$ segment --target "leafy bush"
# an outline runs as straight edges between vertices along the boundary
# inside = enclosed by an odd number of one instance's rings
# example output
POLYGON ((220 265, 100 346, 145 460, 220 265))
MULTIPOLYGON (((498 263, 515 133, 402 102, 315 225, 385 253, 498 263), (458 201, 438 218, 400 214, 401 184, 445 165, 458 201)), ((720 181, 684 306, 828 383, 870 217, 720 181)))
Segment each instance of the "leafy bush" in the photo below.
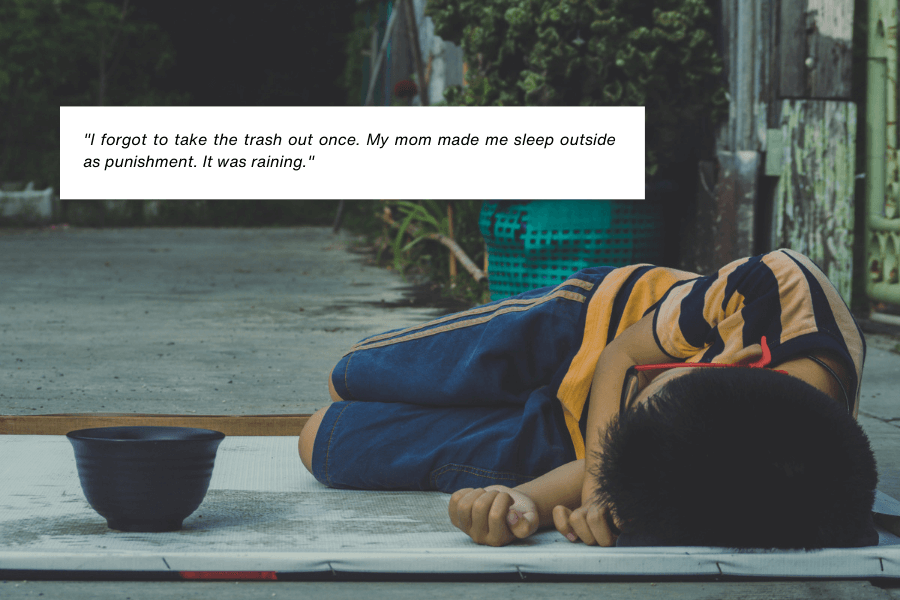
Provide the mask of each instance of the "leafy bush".
POLYGON ((131 8, 123 14, 123 5, 106 0, 6 0, 0 3, 0 115, 4 123, 0 130, 0 181, 34 181, 38 190, 51 185, 59 191, 60 151, 59 129, 54 125, 59 117, 59 106, 105 105, 165 105, 182 103, 187 97, 182 93, 160 91, 157 86, 162 76, 174 64, 174 54, 168 36, 156 24, 139 19, 131 8))
POLYGON ((481 106, 530 105, 587 106, 601 105, 646 106, 647 175, 655 174, 660 163, 677 162, 684 154, 685 144, 695 145, 697 125, 705 119, 718 120, 726 108, 725 89, 719 80, 722 67, 711 36, 712 14, 705 0, 532 0, 429 0, 426 12, 433 19, 437 36, 461 45, 469 68, 466 87, 454 86, 445 93, 448 104, 481 106))

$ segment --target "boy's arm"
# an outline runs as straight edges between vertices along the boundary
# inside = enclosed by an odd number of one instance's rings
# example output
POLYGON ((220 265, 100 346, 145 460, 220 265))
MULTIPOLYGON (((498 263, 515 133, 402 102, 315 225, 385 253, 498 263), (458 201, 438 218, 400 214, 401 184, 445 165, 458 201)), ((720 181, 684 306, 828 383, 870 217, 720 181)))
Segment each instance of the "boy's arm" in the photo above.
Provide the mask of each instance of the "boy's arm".
POLYGON ((539 528, 552 525, 572 541, 580 540, 590 544, 611 545, 616 539, 611 533, 606 509, 591 502, 595 488, 592 477, 586 476, 597 464, 602 433, 617 412, 625 373, 630 366, 672 360, 658 348, 653 335, 653 315, 649 314, 631 326, 604 349, 595 370, 587 419, 586 459, 570 462, 534 480, 511 489, 504 486, 490 486, 484 489, 463 489, 452 494, 448 509, 452 523, 479 543, 498 546, 531 535, 539 528))
POLYGON ((553 511, 556 506, 564 506, 573 509, 581 505, 581 493, 585 469, 584 459, 565 464, 527 483, 520 485, 513 489, 529 497, 536 504, 538 519, 538 527, 545 527, 553 524, 553 511))
POLYGON ((653 334, 653 318, 655 313, 650 313, 623 332, 604 349, 599 358, 594 374, 590 393, 585 444, 586 450, 585 459, 571 462, 514 489, 530 497, 538 507, 540 516, 540 526, 554 524, 552 512, 556 506, 564 506, 571 509, 590 504, 594 490, 593 479, 587 476, 597 465, 602 436, 613 417, 618 413, 622 388, 626 371, 630 366, 673 361, 658 347, 653 334))
POLYGON ((449 516, 452 523, 478 543, 494 546, 502 546, 516 539, 528 537, 540 528, 554 524, 554 509, 558 506, 565 506, 571 509, 580 506, 584 471, 584 460, 577 460, 561 466, 525 484, 513 488, 497 485, 477 489, 467 488, 459 490, 452 494, 448 507, 449 516))
POLYGON ((540 528, 552 525, 571 542, 580 541, 590 545, 611 546, 615 544, 617 533, 607 507, 593 503, 581 506, 581 496, 585 472, 583 460, 577 460, 566 464, 532 481, 512 489, 499 485, 476 489, 468 488, 459 490, 451 496, 448 507, 450 522, 478 543, 493 546, 503 546, 515 540, 528 537, 540 528))
MULTIPOLYGON (((617 534, 607 507, 592 503, 582 506, 582 492, 585 486, 585 461, 582 459, 566 464, 543 476, 513 489, 532 498, 536 506, 540 528, 552 525, 571 542, 581 541, 589 545, 615 546, 617 534)), ((519 518, 516 514, 512 519, 511 528, 519 518)))
POLYGON ((657 345, 653 331, 654 312, 647 315, 623 332, 604 349, 599 358, 592 381, 586 426, 585 449, 585 471, 588 475, 584 477, 581 495, 581 506, 590 506, 596 487, 595 482, 589 474, 594 472, 599 465, 599 453, 602 438, 609 424, 618 413, 622 389, 626 372, 630 366, 673 361, 657 345))

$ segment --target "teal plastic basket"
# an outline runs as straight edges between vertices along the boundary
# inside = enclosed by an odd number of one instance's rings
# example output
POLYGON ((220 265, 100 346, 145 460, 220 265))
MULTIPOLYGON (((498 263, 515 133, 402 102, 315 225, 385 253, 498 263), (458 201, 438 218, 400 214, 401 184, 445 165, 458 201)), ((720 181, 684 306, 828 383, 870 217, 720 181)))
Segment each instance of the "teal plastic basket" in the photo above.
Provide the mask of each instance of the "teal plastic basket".
POLYGON ((579 269, 596 266, 623 266, 644 262, 658 262, 661 249, 662 218, 657 205, 643 201, 578 201, 555 200, 525 203, 483 202, 478 224, 488 249, 491 299, 498 300, 532 289, 560 283, 579 269))

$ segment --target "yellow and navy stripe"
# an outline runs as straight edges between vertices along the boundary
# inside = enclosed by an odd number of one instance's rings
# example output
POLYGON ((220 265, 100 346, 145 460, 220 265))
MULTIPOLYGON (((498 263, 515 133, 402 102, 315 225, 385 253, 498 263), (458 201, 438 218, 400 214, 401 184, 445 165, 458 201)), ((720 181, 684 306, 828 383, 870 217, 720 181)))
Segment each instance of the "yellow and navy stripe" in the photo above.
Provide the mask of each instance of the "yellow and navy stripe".
POLYGON ((460 313, 456 313, 422 324, 392 331, 367 338, 357 343, 345 354, 387 346, 415 340, 455 330, 483 324, 505 314, 527 311, 554 300, 561 299, 582 303, 587 300, 587 296, 578 290, 589 292, 595 287, 595 283, 575 278, 571 278, 542 295, 530 298, 514 298, 484 305, 460 313))
POLYGON ((673 289, 663 301, 656 315, 654 331, 660 348, 675 359, 702 362, 748 362, 760 357, 759 339, 764 335, 769 341, 775 362, 812 350, 829 350, 852 361, 851 384, 857 397, 865 352, 864 339, 848 308, 822 271, 809 258, 790 250, 780 250, 763 255, 733 262, 719 271, 716 276, 699 278, 673 289))
POLYGON ((665 294, 677 283, 697 275, 678 270, 647 265, 634 265, 614 270, 606 276, 593 295, 588 305, 583 342, 561 384, 557 394, 563 408, 567 428, 570 434, 578 458, 584 458, 584 438, 579 425, 586 403, 597 362, 602 351, 612 340, 638 321, 662 299, 665 294))
POLYGON ((588 305, 583 342, 560 386, 558 394, 577 456, 584 457, 583 432, 580 427, 596 366, 602 351, 610 342, 645 315, 654 310, 654 336, 661 350, 675 360, 691 362, 751 362, 761 356, 760 338, 766 336, 776 361, 814 350, 830 350, 852 361, 856 397, 854 416, 858 410, 859 385, 865 353, 864 339, 849 310, 823 272, 809 258, 790 250, 780 250, 759 256, 735 261, 706 277, 673 269, 639 265, 617 269, 609 274, 598 287, 588 305))

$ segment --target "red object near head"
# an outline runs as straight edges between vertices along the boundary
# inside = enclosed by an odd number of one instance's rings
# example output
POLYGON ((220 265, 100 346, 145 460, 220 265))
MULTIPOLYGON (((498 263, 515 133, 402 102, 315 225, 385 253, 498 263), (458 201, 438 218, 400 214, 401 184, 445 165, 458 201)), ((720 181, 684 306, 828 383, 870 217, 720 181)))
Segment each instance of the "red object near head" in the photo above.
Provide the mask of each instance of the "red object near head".
POLYGON ((418 94, 418 89, 416 83, 410 80, 401 80, 396 83, 393 90, 394 95, 399 98, 404 99, 411 98, 418 94))

